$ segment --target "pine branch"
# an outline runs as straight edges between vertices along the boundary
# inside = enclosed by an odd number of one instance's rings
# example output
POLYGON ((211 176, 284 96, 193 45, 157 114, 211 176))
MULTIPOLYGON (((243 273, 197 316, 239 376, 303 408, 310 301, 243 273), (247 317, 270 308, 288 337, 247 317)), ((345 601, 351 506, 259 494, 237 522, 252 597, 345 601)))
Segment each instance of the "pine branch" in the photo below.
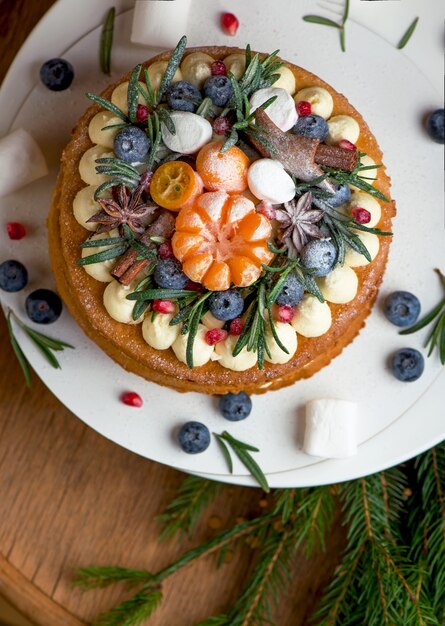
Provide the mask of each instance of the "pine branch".
POLYGON ((103 588, 108 586, 117 582, 125 582, 131 586, 133 585, 155 581, 154 576, 149 572, 145 570, 138 570, 114 566, 91 566, 78 569, 73 584, 85 591, 97 588, 103 588))
POLYGON ((126 600, 117 606, 106 612, 101 614, 94 623, 94 626, 138 626, 147 620, 159 606, 162 601, 162 592, 158 589, 152 590, 149 588, 144 588, 128 600, 126 600))
POLYGON ((201 513, 214 499, 219 492, 221 487, 219 483, 193 476, 188 476, 183 482, 179 489, 176 497, 168 506, 163 514, 159 517, 162 527, 161 540, 172 539, 177 533, 181 539, 186 534, 190 535, 201 513))

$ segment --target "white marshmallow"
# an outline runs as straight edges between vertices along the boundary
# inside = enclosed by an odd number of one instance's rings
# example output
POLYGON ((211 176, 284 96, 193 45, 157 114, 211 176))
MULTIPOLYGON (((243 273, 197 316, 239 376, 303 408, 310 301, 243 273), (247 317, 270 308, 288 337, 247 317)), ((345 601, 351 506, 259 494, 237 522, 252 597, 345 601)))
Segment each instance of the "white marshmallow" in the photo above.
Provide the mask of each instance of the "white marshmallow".
POLYGON ((296 123, 298 119, 298 115, 296 109, 294 100, 285 89, 271 87, 257 90, 250 98, 250 111, 253 112, 269 99, 276 96, 276 100, 265 109, 266 115, 284 132, 290 130, 296 123))
POLYGON ((162 138, 165 144, 170 150, 184 154, 191 154, 196 152, 212 139, 212 126, 206 119, 194 113, 179 111, 172 111, 171 118, 175 126, 175 135, 171 134, 165 125, 162 123, 162 138))
POLYGON ((137 0, 134 8, 131 36, 131 41, 152 48, 170 49, 175 47, 178 41, 187 29, 187 24, 189 11, 191 0, 162 1, 160 0, 137 0))
POLYGON ((295 95, 294 99, 296 103, 303 101, 309 102, 311 105, 311 113, 322 117, 327 120, 331 116, 333 109, 333 99, 330 93, 325 88, 313 86, 315 87, 307 87, 302 89, 295 95))
POLYGON ((292 179, 284 169, 283 165, 277 160, 266 158, 256 160, 249 168, 247 175, 248 185, 251 192, 256 198, 275 204, 280 204, 291 200, 295 194, 295 185, 292 179))
POLYGON ((330 458, 346 458, 357 454, 357 405, 352 402, 336 399, 316 399, 306 403, 306 424, 303 448, 305 453, 312 456, 330 458))
POLYGON ((1 139, 0 140, 0 197, 6 196, 18 190, 31 182, 48 174, 48 170, 45 158, 37 143, 29 133, 23 129, 17 129, 1 139))

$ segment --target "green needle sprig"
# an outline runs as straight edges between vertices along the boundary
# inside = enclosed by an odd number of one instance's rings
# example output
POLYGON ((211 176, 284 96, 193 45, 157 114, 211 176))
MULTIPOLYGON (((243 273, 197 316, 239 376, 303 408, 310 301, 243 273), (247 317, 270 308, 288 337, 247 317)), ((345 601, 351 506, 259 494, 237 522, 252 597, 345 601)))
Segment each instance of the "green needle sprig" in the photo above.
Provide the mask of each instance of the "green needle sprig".
POLYGON ((317 24, 338 29, 339 30, 341 51, 346 52, 345 33, 345 25, 348 19, 349 15, 349 0, 345 0, 344 8, 342 17, 340 23, 325 17, 316 15, 307 15, 303 17, 303 21, 310 23, 317 24))
POLYGON ((398 49, 403 49, 407 44, 414 32, 416 28, 417 24, 419 20, 419 17, 416 17, 410 25, 400 40, 397 46, 398 49))
MULTIPOLYGON (((434 321, 435 322, 425 342, 424 347, 428 349, 427 357, 430 357, 436 348, 438 351, 441 364, 445 366, 445 297, 425 316, 413 326, 398 333, 401 335, 408 335, 416 332, 424 328, 434 321)), ((438 275, 445 290, 445 276, 437 267, 435 271, 438 275)))
POLYGON ((113 40, 115 17, 116 11, 114 6, 108 10, 103 25, 100 42, 100 67, 102 72, 107 75, 110 75, 111 71, 111 55, 113 40))
POLYGON ((51 366, 56 369, 61 369, 60 364, 53 352, 63 351, 66 348, 74 349, 74 346, 63 341, 50 337, 31 328, 19 319, 12 310, 9 310, 7 316, 7 324, 10 341, 14 352, 21 367, 24 375, 27 387, 30 387, 32 383, 31 372, 31 368, 29 363, 15 336, 12 319, 22 329, 32 342, 40 351, 51 366))
POLYGON ((241 462, 249 471, 252 476, 266 493, 270 493, 270 488, 267 479, 259 465, 253 458, 250 452, 259 452, 260 450, 256 447, 236 439, 226 431, 220 434, 213 433, 222 451, 229 468, 230 473, 233 473, 233 464, 229 448, 229 446, 241 462))

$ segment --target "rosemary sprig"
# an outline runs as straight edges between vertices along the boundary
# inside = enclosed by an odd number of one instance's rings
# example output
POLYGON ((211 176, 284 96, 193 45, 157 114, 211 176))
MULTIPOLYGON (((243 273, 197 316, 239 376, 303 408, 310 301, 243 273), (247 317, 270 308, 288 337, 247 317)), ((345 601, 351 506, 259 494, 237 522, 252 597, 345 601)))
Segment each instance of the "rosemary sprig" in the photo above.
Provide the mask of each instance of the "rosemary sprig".
MULTIPOLYGON (((434 348, 438 350, 441 365, 445 365, 445 295, 444 298, 425 316, 413 326, 398 333, 401 335, 408 335, 416 332, 424 328, 435 320, 434 325, 425 342, 424 347, 428 349, 428 358, 432 355, 434 348)), ((435 270, 439 277, 442 285, 445 289, 445 276, 437 267, 435 270)))
POLYGON ((302 18, 306 22, 335 28, 339 30, 341 51, 346 52, 345 35, 345 25, 349 16, 349 0, 345 0, 344 8, 342 17, 340 23, 325 17, 316 15, 307 15, 302 18))
POLYGON ((113 39, 115 16, 116 11, 114 6, 108 10, 103 25, 100 42, 100 68, 104 74, 110 75, 111 69, 111 55, 113 39))
POLYGON ((98 247, 106 247, 107 249, 76 260, 76 263, 81 266, 89 265, 105 261, 114 259, 122 255, 131 247, 137 252, 136 260, 140 260, 144 259, 154 261, 157 259, 157 255, 156 250, 148 246, 138 239, 135 236, 127 224, 123 224, 123 236, 98 239, 88 239, 79 245, 81 249, 86 249, 98 247))
POLYGON ((410 25, 400 40, 397 46, 398 49, 403 49, 407 44, 413 34, 419 20, 419 17, 416 17, 410 25))
POLYGON ((27 386, 30 387, 32 382, 30 365, 15 336, 12 320, 21 328, 39 350, 52 367, 56 369, 61 369, 60 363, 53 353, 58 351, 62 351, 66 348, 75 349, 72 345, 57 339, 52 338, 31 328, 19 319, 12 310, 9 310, 7 316, 7 325, 10 339, 13 350, 18 360, 23 372, 27 386))
POLYGON ((228 446, 230 447, 239 459, 248 470, 253 477, 266 493, 269 493, 270 489, 267 479, 260 467, 250 454, 250 452, 259 452, 259 448, 238 440, 225 430, 221 434, 213 433, 217 440, 220 446, 228 465, 230 473, 233 473, 233 465, 228 446))
MULTIPOLYGON (((359 153, 359 159, 357 164, 353 171, 349 172, 337 168, 321 167, 326 174, 326 177, 335 184, 345 184, 350 186, 354 186, 385 202, 389 202, 389 200, 381 191, 377 189, 371 184, 367 182, 364 178, 359 176, 359 172, 361 172, 381 167, 381 165, 364 166, 361 161, 361 157, 366 155, 363 153, 359 153)), ((374 178, 370 178, 369 180, 374 180, 374 178)), ((319 183, 322 180, 317 179, 319 183)))

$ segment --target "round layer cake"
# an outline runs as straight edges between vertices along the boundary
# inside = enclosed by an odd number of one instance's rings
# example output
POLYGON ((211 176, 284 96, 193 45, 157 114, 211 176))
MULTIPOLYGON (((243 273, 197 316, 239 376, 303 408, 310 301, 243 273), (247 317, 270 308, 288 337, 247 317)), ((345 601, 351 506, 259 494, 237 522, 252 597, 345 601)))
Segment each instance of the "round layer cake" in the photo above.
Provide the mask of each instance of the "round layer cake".
POLYGON ((233 48, 211 47, 181 50, 179 45, 174 53, 165 52, 144 63, 104 91, 81 117, 63 154, 49 219, 49 247, 58 289, 69 310, 86 334, 120 366, 147 379, 183 391, 196 391, 212 394, 243 391, 261 393, 313 375, 342 351, 361 330, 378 293, 389 251, 391 223, 395 208, 378 143, 358 111, 345 98, 313 73, 274 57, 233 48))

